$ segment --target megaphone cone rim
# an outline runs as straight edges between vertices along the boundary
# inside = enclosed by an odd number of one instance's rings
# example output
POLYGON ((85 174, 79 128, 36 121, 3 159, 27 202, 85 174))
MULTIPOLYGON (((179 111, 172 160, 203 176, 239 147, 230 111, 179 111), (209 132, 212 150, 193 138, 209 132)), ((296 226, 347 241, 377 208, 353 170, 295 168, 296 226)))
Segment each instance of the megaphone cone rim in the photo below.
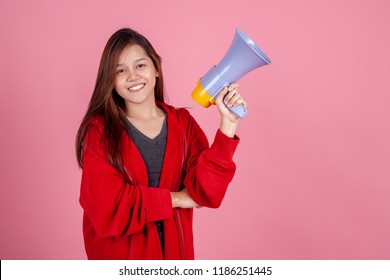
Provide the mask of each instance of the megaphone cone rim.
POLYGON ((271 60, 268 57, 256 43, 244 32, 241 29, 237 28, 236 29, 236 34, 241 37, 242 40, 246 42, 249 47, 262 59, 268 64, 271 64, 271 60))

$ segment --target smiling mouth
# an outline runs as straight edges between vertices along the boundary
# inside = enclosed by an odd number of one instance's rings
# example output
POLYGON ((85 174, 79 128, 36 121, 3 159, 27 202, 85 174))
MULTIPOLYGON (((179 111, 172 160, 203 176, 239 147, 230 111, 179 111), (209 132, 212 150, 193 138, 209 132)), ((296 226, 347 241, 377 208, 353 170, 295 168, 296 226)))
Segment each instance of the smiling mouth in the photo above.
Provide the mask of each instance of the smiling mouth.
POLYGON ((145 86, 144 82, 143 84, 139 84, 128 88, 129 91, 135 91, 139 90, 145 86))

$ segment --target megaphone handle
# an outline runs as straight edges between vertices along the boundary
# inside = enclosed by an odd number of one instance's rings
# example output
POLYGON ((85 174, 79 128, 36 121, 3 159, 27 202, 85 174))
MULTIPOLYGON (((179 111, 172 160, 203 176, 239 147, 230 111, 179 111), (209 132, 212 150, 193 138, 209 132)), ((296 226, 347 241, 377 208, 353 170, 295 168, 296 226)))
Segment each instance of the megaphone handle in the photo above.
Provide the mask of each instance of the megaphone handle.
POLYGON ((228 109, 242 119, 247 115, 248 111, 243 105, 244 104, 241 104, 235 107, 230 107, 226 106, 228 109))
MULTIPOLYGON (((239 105, 235 107, 229 107, 225 105, 228 109, 242 119, 247 115, 248 111, 241 103, 240 105, 239 105)), ((229 85, 229 83, 225 83, 217 92, 219 92, 225 87, 229 85)), ((224 98, 225 100, 225 97, 224 98)))

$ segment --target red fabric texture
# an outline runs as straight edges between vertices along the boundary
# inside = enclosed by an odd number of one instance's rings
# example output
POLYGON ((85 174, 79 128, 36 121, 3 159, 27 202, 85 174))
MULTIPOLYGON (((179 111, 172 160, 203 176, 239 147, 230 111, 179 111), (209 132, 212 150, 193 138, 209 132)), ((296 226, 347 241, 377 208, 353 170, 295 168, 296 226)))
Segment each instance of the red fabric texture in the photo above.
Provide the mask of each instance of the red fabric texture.
POLYGON ((80 193, 80 203, 84 211, 83 220, 83 230, 85 247, 88 259, 194 259, 193 232, 192 227, 193 209, 172 208, 170 192, 186 188, 193 199, 201 206, 215 208, 219 207, 225 195, 227 188, 233 177, 236 167, 232 159, 240 138, 231 139, 218 130, 213 143, 210 147, 203 131, 186 109, 178 109, 165 104, 157 103, 167 114, 168 131, 166 148, 160 181, 158 188, 148 188, 148 179, 146 167, 141 155, 127 133, 123 131, 123 158, 126 169, 133 183, 127 185, 118 173, 109 163, 101 140, 103 128, 102 122, 97 119, 93 122, 86 136, 83 151, 83 166, 80 193), (155 223, 162 219, 164 226, 164 239, 165 249, 163 255, 155 223))

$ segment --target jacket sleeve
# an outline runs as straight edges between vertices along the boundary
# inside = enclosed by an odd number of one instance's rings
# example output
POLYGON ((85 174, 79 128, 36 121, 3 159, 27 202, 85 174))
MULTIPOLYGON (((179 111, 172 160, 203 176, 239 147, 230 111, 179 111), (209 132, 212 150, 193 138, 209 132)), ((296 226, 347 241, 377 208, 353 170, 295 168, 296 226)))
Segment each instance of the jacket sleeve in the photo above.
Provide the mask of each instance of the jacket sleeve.
POLYGON ((233 156, 239 142, 239 139, 236 135, 234 139, 228 137, 218 129, 213 142, 209 148, 208 141, 204 133, 192 116, 190 116, 188 125, 186 131, 187 146, 188 146, 186 165, 186 173, 183 185, 187 188, 190 195, 199 205, 212 208, 218 208, 222 202, 229 184, 232 180, 236 169, 236 165, 233 161, 233 156))
POLYGON ((92 126, 87 133, 85 140, 85 145, 83 153, 83 165, 80 195, 80 203, 86 216, 90 221, 97 234, 101 237, 120 237, 132 234, 142 230, 146 223, 160 220, 167 219, 172 217, 172 204, 169 190, 156 188, 150 188, 147 186, 126 184, 118 173, 107 160, 106 151, 102 148, 101 141, 102 129, 96 126, 92 126))

